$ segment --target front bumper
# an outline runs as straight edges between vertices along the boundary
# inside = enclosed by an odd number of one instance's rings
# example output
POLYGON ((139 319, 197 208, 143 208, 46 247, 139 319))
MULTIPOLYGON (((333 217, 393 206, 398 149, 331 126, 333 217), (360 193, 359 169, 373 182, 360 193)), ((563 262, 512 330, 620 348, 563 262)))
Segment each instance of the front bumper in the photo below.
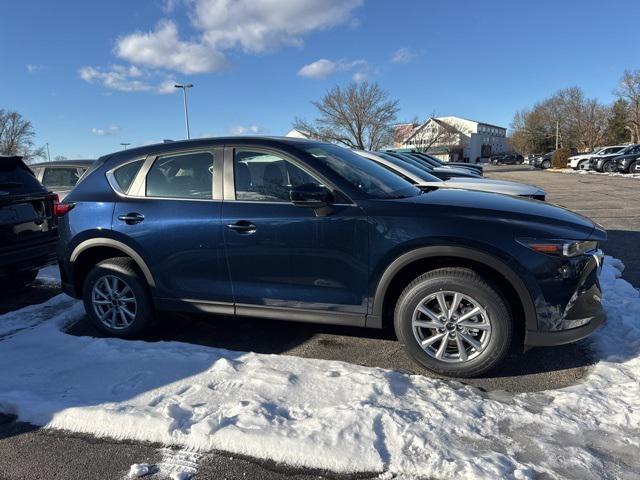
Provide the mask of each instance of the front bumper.
POLYGON ((566 344, 576 342, 589 336, 606 322, 606 313, 603 311, 591 317, 590 321, 583 326, 566 330, 554 331, 527 331, 525 339, 525 349, 534 347, 547 346, 553 346, 566 344))

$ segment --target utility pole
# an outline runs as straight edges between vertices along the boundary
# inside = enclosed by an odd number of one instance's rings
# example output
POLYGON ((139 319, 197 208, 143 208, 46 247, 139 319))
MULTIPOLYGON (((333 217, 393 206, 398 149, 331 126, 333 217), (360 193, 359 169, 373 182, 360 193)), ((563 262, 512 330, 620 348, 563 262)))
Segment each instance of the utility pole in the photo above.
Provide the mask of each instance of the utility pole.
POLYGON ((182 89, 183 93, 184 107, 185 125, 186 129, 187 139, 190 139, 190 132, 188 112, 187 95, 187 89, 191 88, 195 85, 191 84, 175 84, 174 87, 182 89))
POLYGON ((559 146, 559 120, 556 120, 556 139, 555 150, 558 150, 559 146))
POLYGON ((50 156, 49 145, 48 141, 46 144, 47 152, 47 157, 49 162, 51 161, 50 156))
POLYGON ((131 145, 131 143, 123 142, 121 142, 120 145, 123 146, 123 150, 126 150, 127 148, 127 146, 131 145))

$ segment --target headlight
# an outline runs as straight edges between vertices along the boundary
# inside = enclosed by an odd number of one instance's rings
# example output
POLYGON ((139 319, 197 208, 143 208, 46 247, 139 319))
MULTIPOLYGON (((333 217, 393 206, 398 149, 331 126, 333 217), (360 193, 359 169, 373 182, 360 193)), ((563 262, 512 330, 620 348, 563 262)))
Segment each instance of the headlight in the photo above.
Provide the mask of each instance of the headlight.
POLYGON ((569 257, 575 257, 597 249, 599 245, 597 241, 556 240, 539 239, 529 238, 517 238, 517 242, 539 253, 550 255, 569 257))

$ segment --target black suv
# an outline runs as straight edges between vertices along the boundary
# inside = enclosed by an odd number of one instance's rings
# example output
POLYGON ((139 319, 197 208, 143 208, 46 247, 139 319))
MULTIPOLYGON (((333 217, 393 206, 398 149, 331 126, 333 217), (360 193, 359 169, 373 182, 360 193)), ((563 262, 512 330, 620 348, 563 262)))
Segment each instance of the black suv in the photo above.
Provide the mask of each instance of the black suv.
POLYGON ((56 204, 57 197, 39 183, 31 170, 27 167, 19 156, 0 156, 0 285, 12 287, 22 287, 34 280, 40 268, 56 261, 57 225, 56 213, 69 207, 56 204))
POLYGON ((523 155, 513 153, 509 154, 497 155, 491 158, 491 163, 495 165, 512 164, 522 164, 524 161, 523 155))
POLYGON ((597 246, 607 234, 591 220, 544 202, 491 193, 439 188, 421 190, 385 168, 339 146, 300 139, 233 137, 176 142, 127 150, 100 158, 64 201, 76 207, 61 219, 59 251, 63 288, 69 295, 83 299, 90 321, 109 335, 134 336, 154 321, 154 310, 190 311, 379 328, 392 325, 410 357, 440 375, 477 376, 499 363, 514 340, 524 347, 568 343, 587 336, 605 321, 597 272, 603 258, 597 246))

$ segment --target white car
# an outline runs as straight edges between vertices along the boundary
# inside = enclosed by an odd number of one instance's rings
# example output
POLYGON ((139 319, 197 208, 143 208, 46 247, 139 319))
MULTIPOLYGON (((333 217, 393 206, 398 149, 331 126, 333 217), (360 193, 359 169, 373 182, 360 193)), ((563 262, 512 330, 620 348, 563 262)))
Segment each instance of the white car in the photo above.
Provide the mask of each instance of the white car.
POLYGON ((610 146, 597 148, 593 152, 572 156, 568 158, 567 167, 577 170, 589 169, 589 161, 592 157, 596 157, 600 155, 607 155, 614 154, 625 148, 626 145, 617 145, 615 146, 610 146))

